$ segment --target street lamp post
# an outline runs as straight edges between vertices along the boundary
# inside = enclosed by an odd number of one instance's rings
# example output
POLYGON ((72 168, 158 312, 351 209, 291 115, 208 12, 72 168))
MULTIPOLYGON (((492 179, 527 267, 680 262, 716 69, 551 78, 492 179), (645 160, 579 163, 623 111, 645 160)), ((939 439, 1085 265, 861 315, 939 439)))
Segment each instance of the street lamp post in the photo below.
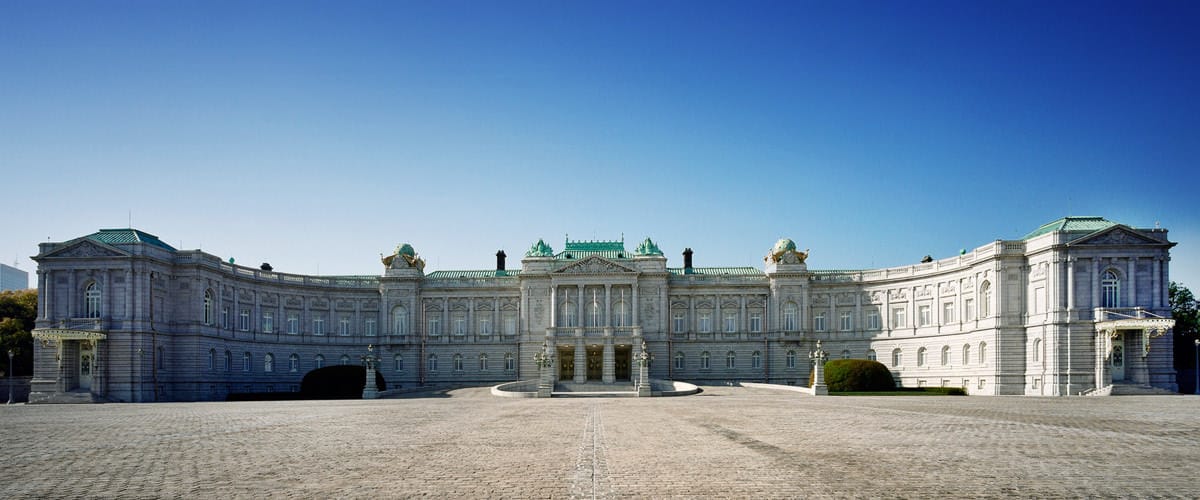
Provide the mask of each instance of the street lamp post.
MULTIPOLYGON (((1194 394, 1200 395, 1200 337, 1194 341, 1195 345, 1195 357, 1196 361, 1194 365, 1194 371, 1196 379, 1196 382, 1194 386, 1194 394)), ((11 350, 10 352, 10 360, 11 358, 11 350)))
POLYGON ((13 385, 12 381, 13 373, 13 362, 14 352, 11 348, 7 352, 9 361, 8 366, 8 399, 6 404, 10 405, 14 403, 13 392, 13 385))

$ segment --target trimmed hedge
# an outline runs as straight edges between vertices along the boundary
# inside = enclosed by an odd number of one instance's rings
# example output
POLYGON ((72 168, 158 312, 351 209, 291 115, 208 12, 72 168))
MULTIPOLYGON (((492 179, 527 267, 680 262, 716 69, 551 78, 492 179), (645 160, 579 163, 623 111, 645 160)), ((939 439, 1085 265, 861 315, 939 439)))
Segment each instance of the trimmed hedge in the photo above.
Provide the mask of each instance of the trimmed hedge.
POLYGON ((825 376, 825 381, 830 392, 881 391, 890 391, 895 389, 895 383, 891 373, 885 365, 876 361, 857 359, 837 359, 826 362, 824 366, 825 376))

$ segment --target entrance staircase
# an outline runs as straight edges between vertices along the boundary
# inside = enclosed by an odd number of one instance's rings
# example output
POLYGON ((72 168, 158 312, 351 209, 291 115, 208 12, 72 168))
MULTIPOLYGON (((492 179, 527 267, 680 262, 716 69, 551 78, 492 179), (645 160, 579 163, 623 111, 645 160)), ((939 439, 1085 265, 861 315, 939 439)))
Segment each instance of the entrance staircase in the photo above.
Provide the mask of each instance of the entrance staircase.
POLYGON ((610 384, 594 381, 579 383, 567 381, 556 382, 552 393, 553 397, 637 397, 636 389, 629 381, 621 381, 610 384))
POLYGON ((1111 395, 1115 396, 1122 395, 1178 395, 1178 393, 1164 389, 1148 385, 1128 383, 1113 383, 1111 391, 1111 395))

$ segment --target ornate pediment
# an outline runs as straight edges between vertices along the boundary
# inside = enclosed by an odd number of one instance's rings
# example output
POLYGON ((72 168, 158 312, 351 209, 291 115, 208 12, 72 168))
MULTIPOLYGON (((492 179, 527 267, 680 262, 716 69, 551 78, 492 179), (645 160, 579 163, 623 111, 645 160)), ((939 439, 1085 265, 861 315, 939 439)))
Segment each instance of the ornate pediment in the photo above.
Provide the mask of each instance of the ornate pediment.
POLYGON ((110 257, 125 257, 129 254, 108 245, 85 239, 75 244, 62 249, 57 250, 46 255, 45 257, 93 258, 110 257))
POLYGON ((569 274, 613 274, 632 273, 637 272, 632 269, 618 264, 598 256, 591 256, 580 261, 570 264, 559 269, 554 273, 569 274))
POLYGON ((1166 242, 1154 239, 1143 235, 1123 225, 1117 225, 1103 231, 1082 237, 1070 243, 1070 245, 1159 245, 1168 244, 1166 242))

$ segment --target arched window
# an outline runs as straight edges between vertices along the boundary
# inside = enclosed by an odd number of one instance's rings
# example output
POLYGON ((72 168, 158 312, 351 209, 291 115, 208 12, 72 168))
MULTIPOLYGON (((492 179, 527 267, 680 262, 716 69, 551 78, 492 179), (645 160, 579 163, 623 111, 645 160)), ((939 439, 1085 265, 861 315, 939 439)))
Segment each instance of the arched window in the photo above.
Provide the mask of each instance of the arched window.
POLYGON ((674 357, 674 368, 680 370, 684 369, 685 363, 685 356, 683 352, 677 352, 674 357))
POLYGON ((851 355, 850 351, 848 350, 842 350, 840 356, 841 354, 841 359, 850 359, 851 355))
POLYGON ((1109 270, 1104 273, 1101 283, 1102 291, 1102 307, 1109 308, 1116 308, 1121 307, 1120 294, 1120 279, 1117 273, 1113 270, 1109 270))
POLYGON ((964 366, 970 364, 970 356, 971 346, 968 344, 964 344, 962 347, 962 363, 964 366))
POLYGON ((84 295, 85 303, 84 318, 100 318, 101 312, 101 292, 97 283, 93 281, 86 286, 84 295))
POLYGON ((950 346, 943 346, 941 353, 941 366, 950 366, 950 346))
POLYGON ((631 322, 629 315, 631 311, 629 304, 624 299, 617 301, 614 305, 614 326, 619 327, 628 326, 631 322))
POLYGON ((986 342, 981 342, 979 345, 979 364, 986 364, 987 361, 986 352, 987 345, 986 342))
POLYGON ((754 351, 751 358, 752 362, 752 368, 761 368, 762 363, 761 362, 761 355, 759 351, 754 351))
POLYGON ((734 351, 728 351, 726 355, 726 368, 731 369, 736 368, 736 355, 734 351))
POLYGON ((505 371, 515 371, 516 366, 515 365, 515 356, 511 353, 506 353, 504 358, 505 362, 505 371))
POLYGON ((263 366, 263 370, 268 373, 273 372, 274 364, 274 359, 273 354, 267 353, 264 357, 263 366))
POLYGON ((479 356, 479 371, 488 371, 488 358, 487 354, 481 353, 479 356))
POLYGON ((252 372, 252 354, 249 352, 244 352, 243 357, 243 372, 252 372))
POLYGON ((215 349, 210 349, 208 353, 207 364, 207 369, 210 371, 215 371, 216 363, 216 353, 215 349))
POLYGON ((289 356, 289 371, 294 373, 299 371, 299 354, 294 353, 289 356))
POLYGON ((1041 353, 1042 343, 1041 339, 1035 339, 1033 343, 1032 354, 1033 362, 1041 362, 1041 353))
POLYGON ((569 300, 563 303, 561 314, 561 326, 568 327, 574 327, 578 326, 577 316, 578 310, 577 304, 569 300))
POLYGON ((798 306, 793 302, 786 302, 783 307, 783 329, 786 331, 796 331, 798 328, 798 306))
POLYGON ((407 335, 408 331, 408 313, 406 307, 399 305, 393 309, 393 331, 395 335, 407 335))
POLYGON ((432 372, 437 370, 438 362, 438 358, 436 354, 430 354, 427 359, 427 370, 432 372))
POLYGON ((585 311, 587 326, 592 327, 597 327, 602 325, 603 321, 601 310, 601 305, 595 299, 585 305, 585 311))
POLYGON ((917 366, 925 366, 926 358, 926 353, 927 351, 925 347, 920 347, 917 352, 917 366))
POLYGON ((892 351, 892 367, 898 367, 901 365, 902 357, 902 353, 901 349, 897 348, 892 351))
POLYGON ((456 353, 453 358, 453 369, 456 371, 463 371, 463 358, 461 354, 456 353))
POLYGON ((710 355, 708 351, 701 352, 700 361, 700 369, 709 369, 710 365, 710 355))
POLYGON ((872 349, 867 351, 867 355, 866 359, 873 361, 877 361, 877 354, 875 350, 872 349))
POLYGON ((349 365, 351 360, 350 356, 345 354, 343 354, 339 359, 340 366, 341 365, 349 365))
POLYGON ((394 365, 394 371, 400 372, 404 370, 404 365, 403 356, 400 354, 396 354, 393 359, 394 365))
POLYGON ((214 305, 214 298, 211 290, 205 290, 203 301, 203 325, 211 325, 213 321, 214 305))
POLYGON ((796 368, 796 351, 790 350, 786 352, 785 363, 786 368, 796 368))
POLYGON ((317 354, 314 359, 314 364, 315 368, 319 369, 324 367, 325 362, 325 358, 322 354, 317 354))
POLYGON ((979 292, 980 296, 980 314, 983 319, 991 316, 992 298, 992 294, 990 282, 984 281, 980 286, 979 292))
POLYGON ((230 351, 226 350, 224 354, 224 372, 228 372, 232 371, 232 355, 230 351))

